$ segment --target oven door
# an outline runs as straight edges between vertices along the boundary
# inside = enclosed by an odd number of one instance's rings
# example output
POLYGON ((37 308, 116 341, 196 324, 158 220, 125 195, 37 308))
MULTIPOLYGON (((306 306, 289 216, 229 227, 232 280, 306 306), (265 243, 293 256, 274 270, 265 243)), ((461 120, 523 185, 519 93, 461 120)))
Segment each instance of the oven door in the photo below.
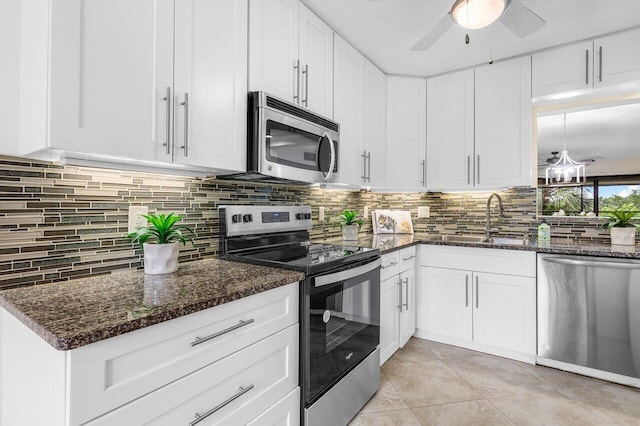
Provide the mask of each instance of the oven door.
POLYGON ((297 118, 274 110, 263 108, 261 112, 261 124, 259 158, 259 173, 280 178, 314 183, 333 182, 338 170, 338 134, 332 131, 297 118))
POLYGON ((304 282, 301 318, 302 336, 301 361, 301 378, 305 401, 305 406, 309 406, 352 369, 376 349, 379 343, 380 311, 380 258, 346 270, 309 278, 304 282))

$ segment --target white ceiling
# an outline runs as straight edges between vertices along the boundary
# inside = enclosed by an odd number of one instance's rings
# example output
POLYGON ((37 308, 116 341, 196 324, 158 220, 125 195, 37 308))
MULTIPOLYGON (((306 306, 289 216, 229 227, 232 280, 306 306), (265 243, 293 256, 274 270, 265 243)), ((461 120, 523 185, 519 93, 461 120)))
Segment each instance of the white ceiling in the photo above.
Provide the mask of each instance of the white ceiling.
POLYGON ((539 162, 542 163, 546 158, 551 156, 551 151, 561 151, 565 142, 570 156, 575 160, 613 158, 631 158, 640 157, 640 103, 622 105, 576 112, 566 113, 566 135, 564 131, 563 114, 545 116, 537 118, 537 138, 539 162))
POLYGON ((493 55, 496 60, 589 38, 629 28, 640 26, 640 0, 519 0, 546 21, 547 25, 541 30, 525 39, 519 39, 498 21, 486 28, 470 32, 471 44, 464 45, 464 29, 454 24, 428 51, 413 52, 409 49, 448 12, 454 0, 301 0, 343 37, 388 74, 427 76, 488 62, 490 41, 493 46, 493 55))

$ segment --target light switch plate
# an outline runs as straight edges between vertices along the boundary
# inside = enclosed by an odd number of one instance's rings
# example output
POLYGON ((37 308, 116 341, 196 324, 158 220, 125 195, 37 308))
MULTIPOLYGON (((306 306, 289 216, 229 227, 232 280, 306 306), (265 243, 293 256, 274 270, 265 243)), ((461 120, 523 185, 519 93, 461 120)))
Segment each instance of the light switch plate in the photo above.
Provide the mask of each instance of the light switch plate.
POLYGON ((369 216, 369 206, 367 205, 368 206, 364 206, 364 211, 363 215, 365 219, 369 216))
POLYGON ((325 208, 323 207, 319 207, 318 212, 318 218, 319 222, 324 222, 325 218, 325 208))
POLYGON ((430 207, 428 206, 419 206, 418 209, 418 218, 429 218, 430 216, 430 207))
POLYGON ((138 226, 143 226, 147 225, 147 220, 141 215, 148 215, 148 206, 129 206, 128 223, 128 232, 130 233, 135 231, 138 226))

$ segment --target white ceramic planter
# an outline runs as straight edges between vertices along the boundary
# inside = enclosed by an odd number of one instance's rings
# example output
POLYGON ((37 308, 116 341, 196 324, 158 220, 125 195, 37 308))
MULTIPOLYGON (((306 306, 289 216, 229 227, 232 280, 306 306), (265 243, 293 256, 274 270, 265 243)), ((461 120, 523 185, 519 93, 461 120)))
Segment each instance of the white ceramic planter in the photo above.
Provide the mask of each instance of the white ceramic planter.
POLYGON ((342 228, 342 239, 345 240, 350 241, 357 240, 358 236, 359 226, 356 224, 352 225, 344 225, 342 228))
POLYGON ((168 244, 152 244, 144 243, 143 247, 144 255, 144 270, 146 274, 166 274, 175 272, 178 268, 179 242, 173 242, 168 244))
POLYGON ((635 245, 636 229, 635 227, 614 227, 610 229, 611 241, 611 245, 635 245))

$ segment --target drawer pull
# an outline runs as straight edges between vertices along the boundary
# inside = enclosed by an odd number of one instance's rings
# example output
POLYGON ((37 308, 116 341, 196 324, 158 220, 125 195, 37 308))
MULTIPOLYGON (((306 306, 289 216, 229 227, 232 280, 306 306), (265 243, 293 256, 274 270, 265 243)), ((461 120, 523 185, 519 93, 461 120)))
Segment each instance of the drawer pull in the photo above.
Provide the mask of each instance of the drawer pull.
POLYGON ((197 337, 191 344, 192 347, 210 340, 245 326, 254 322, 254 319, 250 319, 245 321, 241 320, 239 323, 228 328, 210 335, 205 337, 197 337))
POLYGON ((412 255, 408 257, 403 257, 402 260, 404 261, 408 261, 415 258, 416 256, 414 255, 412 255))
POLYGON ((246 387, 239 387, 239 392, 235 394, 226 400, 210 410, 203 414, 195 413, 195 417, 196 419, 189 423, 189 426, 193 426, 197 424, 224 407, 254 388, 253 384, 246 387))
POLYGON ((383 265, 382 264, 381 269, 385 269, 389 267, 391 267, 397 265, 397 262, 391 262, 391 263, 387 265, 383 265))

